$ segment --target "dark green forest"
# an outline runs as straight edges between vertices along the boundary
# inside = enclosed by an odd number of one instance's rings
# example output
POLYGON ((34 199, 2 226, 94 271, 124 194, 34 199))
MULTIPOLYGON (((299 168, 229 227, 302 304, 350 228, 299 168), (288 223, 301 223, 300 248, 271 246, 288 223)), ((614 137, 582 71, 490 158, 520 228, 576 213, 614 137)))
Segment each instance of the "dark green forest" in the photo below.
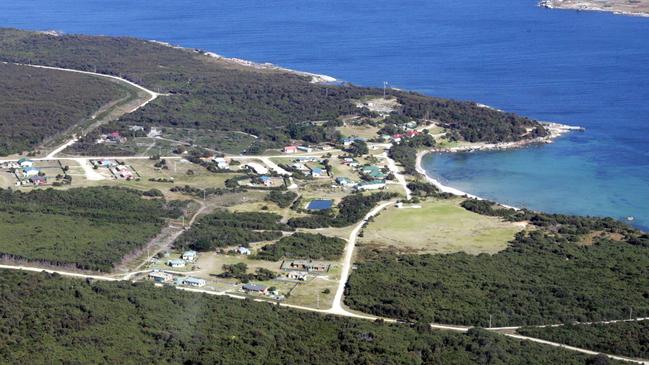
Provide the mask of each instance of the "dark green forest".
MULTIPOLYGON (((342 115, 363 113, 351 101, 370 95, 380 95, 382 90, 354 86, 349 84, 339 85, 312 84, 308 77, 283 71, 245 67, 233 62, 206 56, 202 50, 185 50, 166 46, 159 43, 128 38, 69 35, 57 36, 0 28, 0 60, 56 66, 116 75, 158 91, 172 93, 173 96, 160 98, 135 112, 122 117, 124 122, 143 125, 170 126, 182 128, 244 131, 260 137, 249 150, 256 152, 264 148, 281 146, 293 137, 307 136, 310 142, 319 142, 323 139, 336 139, 338 135, 315 124, 305 124, 306 128, 295 128, 295 124, 307 121, 333 120, 342 115)), ((481 107, 472 102, 463 102, 425 96, 419 94, 397 90, 388 90, 388 94, 397 98, 402 107, 394 114, 408 118, 434 118, 466 140, 491 142, 516 140, 531 137, 525 134, 527 128, 535 128, 541 133, 545 131, 537 122, 526 118, 481 107)))
POLYGON ((33 190, 27 193, 0 188, 0 255, 6 259, 36 261, 52 265, 69 266, 90 270, 108 271, 127 254, 140 247, 161 230, 165 218, 175 218, 183 214, 177 202, 166 202, 162 199, 145 199, 142 191, 120 188, 98 187, 96 188, 78 188, 66 190, 33 190))
POLYGON ((118 84, 99 78, 81 74, 0 63, 0 156, 31 150, 48 138, 56 135, 89 117, 103 105, 126 96, 126 92, 118 84))
POLYGON ((0 357, 5 363, 22 364, 66 363, 71 364, 323 364, 560 364, 593 364, 599 359, 538 344, 516 340, 477 329, 464 334, 434 331, 427 326, 390 325, 291 310, 268 304, 192 293, 171 288, 154 288, 150 283, 98 282, 64 278, 49 274, 0 271, 0 357))
POLYGON ((176 240, 175 246, 182 249, 189 248, 199 251, 207 251, 223 247, 239 245, 248 246, 248 243, 278 239, 282 236, 281 230, 291 230, 291 228, 279 222, 282 218, 279 214, 269 213, 247 212, 233 213, 223 210, 206 215, 202 217, 176 240))
MULTIPOLYGON (((510 215, 517 220, 528 219, 536 228, 520 232, 505 250, 493 255, 483 254, 474 256, 463 253, 440 255, 399 255, 386 251, 365 249, 362 253, 363 259, 348 281, 345 303, 352 308, 382 316, 435 322, 487 326, 490 315, 494 326, 546 324, 561 322, 602 320, 627 318, 630 308, 639 316, 649 316, 649 236, 611 219, 566 216, 498 209, 492 212, 510 215)), ((471 203, 472 208, 482 204, 488 206, 490 202, 471 203)))
POLYGON ((343 253, 346 241, 337 237, 331 237, 320 234, 314 234, 297 232, 290 236, 283 237, 275 243, 265 246, 252 258, 273 261, 278 261, 284 258, 289 259, 293 259, 298 258, 302 259, 325 260, 338 260, 343 253))
POLYGON ((607 324, 568 324, 563 326, 538 328, 528 327, 522 328, 516 331, 527 336, 539 338, 605 353, 645 359, 649 358, 649 320, 639 321, 620 322, 607 324))

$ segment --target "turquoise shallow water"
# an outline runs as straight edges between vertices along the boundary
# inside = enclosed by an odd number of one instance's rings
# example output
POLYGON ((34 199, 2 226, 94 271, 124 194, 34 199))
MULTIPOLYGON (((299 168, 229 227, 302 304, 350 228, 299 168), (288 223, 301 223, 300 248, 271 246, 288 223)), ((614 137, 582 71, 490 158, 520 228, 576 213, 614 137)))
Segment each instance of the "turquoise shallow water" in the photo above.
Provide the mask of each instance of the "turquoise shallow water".
POLYGON ((298 2, 285 0, 271 1, 216 1, 160 0, 153 3, 122 0, 53 1, 47 0, 18 1, 0 1, 0 25, 38 30, 51 29, 74 33, 129 35, 205 49, 226 55, 331 75, 358 84, 380 86, 384 80, 396 87, 415 90, 429 94, 477 101, 535 118, 585 126, 588 132, 571 134, 551 145, 517 151, 431 156, 425 159, 426 169, 446 183, 466 191, 510 204, 557 212, 636 217, 635 225, 649 228, 649 53, 649 19, 596 13, 549 10, 538 8, 535 0, 457 1, 430 0, 426 1, 342 0, 298 2))

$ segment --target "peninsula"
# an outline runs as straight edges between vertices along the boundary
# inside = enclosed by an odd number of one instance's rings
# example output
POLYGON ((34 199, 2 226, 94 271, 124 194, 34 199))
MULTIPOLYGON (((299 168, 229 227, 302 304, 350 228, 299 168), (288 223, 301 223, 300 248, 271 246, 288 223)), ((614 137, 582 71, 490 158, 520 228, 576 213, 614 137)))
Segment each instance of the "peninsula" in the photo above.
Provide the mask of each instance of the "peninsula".
POLYGON ((513 209, 446 189, 418 172, 417 155, 430 150, 513 148, 548 141, 576 127, 544 123, 468 101, 457 101, 393 89, 381 89, 334 82, 334 78, 222 57, 205 51, 132 38, 71 35, 0 29, 0 84, 12 102, 0 105, 0 143, 0 254, 0 356, 6 363, 317 364, 521 364, 532 363, 591 364, 646 363, 646 352, 638 349, 645 337, 631 337, 623 348, 592 340, 591 331, 610 338, 630 328, 641 331, 649 313, 649 235, 610 218, 582 217, 513 209), (565 325, 554 332, 545 328, 565 325))
POLYGON ((617 14, 626 15, 649 17, 649 0, 540 0, 540 6, 553 9, 568 9, 582 11, 601 11, 612 12, 617 14))

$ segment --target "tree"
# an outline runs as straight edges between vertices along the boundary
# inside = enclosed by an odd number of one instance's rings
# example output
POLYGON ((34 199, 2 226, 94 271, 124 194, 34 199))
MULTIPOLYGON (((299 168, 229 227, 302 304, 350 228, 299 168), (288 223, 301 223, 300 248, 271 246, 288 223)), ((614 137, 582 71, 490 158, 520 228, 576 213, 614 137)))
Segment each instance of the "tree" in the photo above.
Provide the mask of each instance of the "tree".
POLYGON ((369 150, 366 142, 361 140, 357 140, 353 142, 347 150, 347 152, 351 153, 354 156, 361 156, 369 153, 369 150))

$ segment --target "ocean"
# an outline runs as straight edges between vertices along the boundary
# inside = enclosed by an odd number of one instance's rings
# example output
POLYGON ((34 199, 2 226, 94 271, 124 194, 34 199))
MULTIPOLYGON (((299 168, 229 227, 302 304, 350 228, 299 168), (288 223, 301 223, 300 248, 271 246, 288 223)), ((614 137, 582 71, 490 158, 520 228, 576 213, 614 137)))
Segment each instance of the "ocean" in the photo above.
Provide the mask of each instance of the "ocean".
POLYGON ((551 144, 513 151, 431 155, 424 158, 425 169, 445 184, 473 194, 512 205, 553 212, 635 218, 633 224, 648 230, 649 224, 649 19, 604 13, 551 10, 536 7, 536 0, 394 1, 377 0, 337 1, 211 1, 159 0, 154 3, 119 0, 56 1, 46 0, 0 1, 0 26, 37 30, 57 30, 69 33, 128 35, 212 51, 219 54, 329 75, 361 85, 381 86, 385 80, 393 87, 414 90, 431 95, 472 100, 541 120, 584 126, 587 132, 570 134, 551 144))

